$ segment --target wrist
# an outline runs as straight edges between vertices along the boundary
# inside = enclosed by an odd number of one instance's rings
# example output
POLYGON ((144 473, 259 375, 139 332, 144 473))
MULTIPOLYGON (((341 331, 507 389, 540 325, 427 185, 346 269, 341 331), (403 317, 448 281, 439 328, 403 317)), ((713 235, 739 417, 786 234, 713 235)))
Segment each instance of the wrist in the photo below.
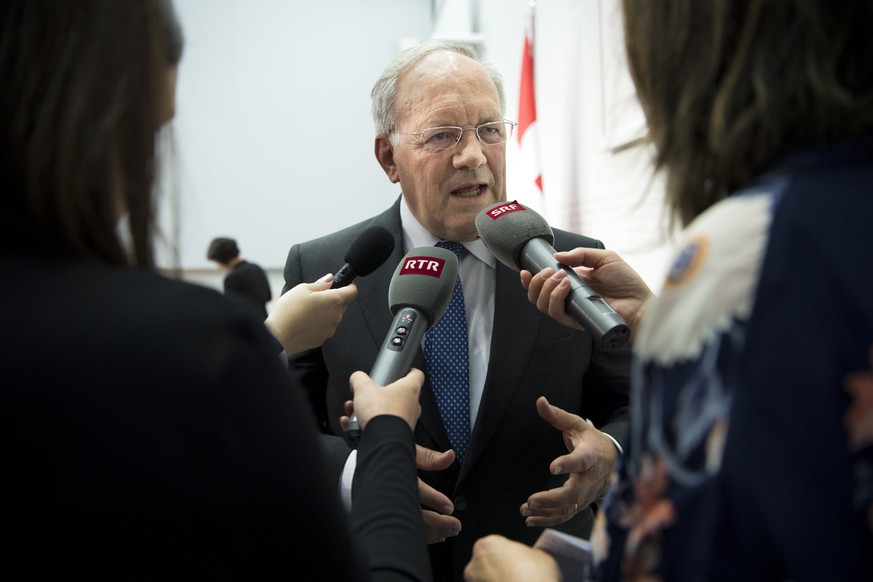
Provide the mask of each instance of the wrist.
POLYGON ((636 336, 645 319, 647 313, 651 305, 657 297, 653 293, 646 298, 642 300, 632 320, 627 323, 631 329, 631 343, 636 336))
POLYGON ((264 322, 265 326, 269 332, 276 340, 282 347, 286 351, 288 351, 285 339, 282 332, 281 326, 277 325, 269 314, 267 318, 264 322))

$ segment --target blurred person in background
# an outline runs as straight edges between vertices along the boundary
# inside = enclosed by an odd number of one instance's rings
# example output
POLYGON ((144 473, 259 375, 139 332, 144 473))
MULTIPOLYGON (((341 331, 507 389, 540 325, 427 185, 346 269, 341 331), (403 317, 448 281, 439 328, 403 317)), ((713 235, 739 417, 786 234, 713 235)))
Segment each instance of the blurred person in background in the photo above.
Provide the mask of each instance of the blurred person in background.
POLYGON ((257 264, 247 261, 241 254, 235 239, 224 237, 217 237, 211 241, 207 251, 207 259, 216 263, 220 270, 226 273, 223 283, 223 287, 225 295, 244 301, 254 309, 263 320, 267 318, 267 304, 272 298, 272 294, 267 276, 263 269, 257 264))

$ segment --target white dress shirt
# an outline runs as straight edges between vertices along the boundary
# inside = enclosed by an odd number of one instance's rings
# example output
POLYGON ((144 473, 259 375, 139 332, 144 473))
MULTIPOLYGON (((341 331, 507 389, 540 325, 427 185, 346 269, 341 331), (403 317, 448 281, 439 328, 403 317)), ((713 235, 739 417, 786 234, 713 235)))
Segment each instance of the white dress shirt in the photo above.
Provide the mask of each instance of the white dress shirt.
MULTIPOLYGON (((464 293, 468 337, 470 425, 472 431, 482 397, 490 354, 491 338, 493 326, 496 268, 496 259, 481 240, 461 242, 468 252, 459 260, 459 272, 464 293)), ((441 240, 426 229, 413 215, 403 197, 400 204, 400 214, 403 233, 404 255, 414 248, 434 246, 441 240)), ((340 483, 340 493, 347 507, 351 507, 351 489, 356 463, 356 451, 352 451, 346 463, 340 483)))

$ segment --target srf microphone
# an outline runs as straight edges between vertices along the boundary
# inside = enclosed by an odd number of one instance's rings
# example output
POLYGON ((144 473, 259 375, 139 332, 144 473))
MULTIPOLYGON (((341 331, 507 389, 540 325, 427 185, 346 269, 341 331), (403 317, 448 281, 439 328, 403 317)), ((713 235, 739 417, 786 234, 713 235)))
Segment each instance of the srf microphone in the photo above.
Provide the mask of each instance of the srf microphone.
POLYGON ((552 245, 555 239, 552 230, 541 215, 523 206, 516 201, 498 203, 485 209, 478 214, 475 221, 480 238, 497 259, 508 267, 518 271, 525 269, 535 273, 547 267, 564 270, 571 285, 571 290, 566 302, 567 311, 594 339, 601 348, 612 350, 625 346, 630 336, 630 329, 626 323, 603 298, 569 267, 557 262, 554 257, 555 250, 552 245))
POLYGON ((346 286, 357 276, 365 276, 371 273, 386 261, 393 251, 395 243, 394 238, 388 230, 380 226, 371 226, 359 234, 348 249, 344 258, 345 263, 334 275, 333 289, 346 286))
MULTIPOLYGON (((451 299, 458 275, 458 261, 455 253, 440 247, 417 247, 409 251, 396 268, 389 287, 389 306, 394 318, 369 376, 377 383, 384 386, 393 382, 408 373, 426 331, 432 327, 444 313, 451 299)), ((346 439, 353 446, 357 446, 362 431, 356 417, 352 415, 346 429, 346 439)))

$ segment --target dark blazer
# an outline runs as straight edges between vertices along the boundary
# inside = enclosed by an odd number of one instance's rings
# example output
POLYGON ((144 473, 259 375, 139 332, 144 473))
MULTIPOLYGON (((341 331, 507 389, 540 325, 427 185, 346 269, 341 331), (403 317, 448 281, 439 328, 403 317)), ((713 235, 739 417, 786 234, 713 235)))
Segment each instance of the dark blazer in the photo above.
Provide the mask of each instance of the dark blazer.
MULTIPOLYGON (((453 499, 462 526, 461 535, 430 547, 436 580, 461 579, 475 539, 496 532, 526 543, 534 543, 542 529, 526 527, 518 509, 531 494, 560 486, 566 477, 549 475, 549 462, 567 452, 560 433, 538 416, 534 401, 544 395, 553 404, 592 420, 597 427, 623 442, 629 418, 628 397, 630 366, 630 350, 607 353, 597 352, 588 333, 572 330, 539 313, 528 300, 517 273, 498 263, 491 355, 482 399, 463 465, 420 476, 453 499)), ((294 384, 306 393, 316 411, 324 431, 340 434, 339 418, 343 402, 350 397, 348 379, 353 370, 370 370, 393 319, 388 306, 388 288, 395 268, 404 255, 398 201, 384 213, 333 234, 291 247, 285 269, 286 290, 301 282, 311 282, 343 265, 344 254, 358 234, 370 225, 382 225, 395 235, 395 249, 388 261, 371 274, 356 280, 360 295, 348 308, 334 336, 320 348, 289 358, 294 384)), ((451 448, 431 388, 426 380, 421 397, 422 414, 416 432, 417 442, 436 451, 451 448)), ((580 246, 603 247, 599 241, 556 229, 556 249, 568 249, 580 246)), ((594 517, 590 507, 559 528, 587 538, 594 517)), ((420 349, 413 365, 427 371, 420 349)))
POLYGON ((318 448, 314 424, 302 396, 289 388, 287 370, 263 324, 245 308, 212 290, 133 269, 114 268, 57 253, 43 255, 19 239, 5 239, 0 232, 0 270, 16 277, 0 289, 0 352, 3 364, 0 397, 0 439, 3 462, 3 524, 9 535, 2 551, 5 568, 30 579, 147 580, 426 580, 431 576, 419 512, 412 432, 402 419, 385 416, 371 420, 361 440, 364 479, 355 484, 368 499, 355 507, 350 520, 340 504, 318 448), (9 251, 9 244, 23 245, 25 252, 9 251))

